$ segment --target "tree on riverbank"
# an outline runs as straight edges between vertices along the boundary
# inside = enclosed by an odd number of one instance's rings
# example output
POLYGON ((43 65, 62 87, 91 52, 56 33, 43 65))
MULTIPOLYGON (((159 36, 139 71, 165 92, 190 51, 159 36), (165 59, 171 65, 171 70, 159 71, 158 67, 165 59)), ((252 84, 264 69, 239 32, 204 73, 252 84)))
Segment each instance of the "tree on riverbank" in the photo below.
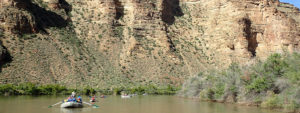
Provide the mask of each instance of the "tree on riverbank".
POLYGON ((265 62, 258 61, 255 65, 242 67, 235 63, 232 64, 228 69, 224 70, 212 70, 198 74, 197 76, 192 77, 184 83, 182 90, 178 94, 185 97, 201 98, 199 99, 205 100, 225 102, 232 102, 256 105, 266 108, 278 108, 282 109, 287 112, 294 112, 299 109, 300 105, 300 53, 295 53, 293 54, 284 55, 276 54, 272 54, 265 62))

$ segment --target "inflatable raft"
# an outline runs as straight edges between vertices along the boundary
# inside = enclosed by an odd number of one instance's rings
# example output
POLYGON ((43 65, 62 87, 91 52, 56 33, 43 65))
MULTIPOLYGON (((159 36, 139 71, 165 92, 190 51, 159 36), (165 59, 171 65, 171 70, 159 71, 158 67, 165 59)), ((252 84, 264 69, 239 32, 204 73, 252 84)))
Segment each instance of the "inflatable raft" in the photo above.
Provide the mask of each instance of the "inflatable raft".
POLYGON ((83 104, 78 102, 65 102, 61 104, 61 108, 82 108, 83 106, 83 104))

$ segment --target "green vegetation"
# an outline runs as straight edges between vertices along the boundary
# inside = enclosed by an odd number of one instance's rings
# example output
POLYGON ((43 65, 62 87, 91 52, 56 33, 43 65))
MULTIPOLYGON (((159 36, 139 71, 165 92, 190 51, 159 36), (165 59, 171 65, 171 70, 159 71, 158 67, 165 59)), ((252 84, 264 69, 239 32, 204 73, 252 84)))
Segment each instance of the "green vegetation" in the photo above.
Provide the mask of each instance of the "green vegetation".
POLYGON ((0 37, 3 37, 4 35, 4 34, 1 30, 0 28, 0 37))
POLYGON ((31 83, 23 83, 21 84, 1 84, 0 87, 0 95, 67 95, 71 94, 72 91, 75 91, 80 94, 88 95, 92 95, 98 93, 109 95, 113 94, 116 95, 120 95, 122 91, 123 92, 130 94, 138 94, 140 95, 145 93, 149 94, 158 95, 172 95, 176 93, 180 88, 171 86, 161 87, 157 87, 153 85, 145 86, 140 86, 128 88, 122 87, 115 88, 109 89, 101 89, 97 90, 92 88, 88 86, 82 89, 71 89, 67 88, 64 86, 54 84, 46 85, 39 85, 31 83))
POLYGON ((22 34, 20 37, 20 39, 28 40, 31 39, 36 38, 38 36, 35 34, 22 34))
POLYGON ((1 84, 0 87, 0 95, 47 95, 64 94, 70 94, 71 91, 66 88, 66 87, 58 85, 38 85, 31 83, 23 83, 21 84, 16 85, 12 84, 1 84))
POLYGON ((261 106, 267 108, 277 108, 281 106, 282 106, 280 102, 279 96, 275 94, 270 94, 272 95, 267 97, 269 98, 266 98, 264 102, 262 102, 261 106))
POLYGON ((100 34, 98 36, 99 39, 102 39, 103 36, 100 34))
POLYGON ((283 109, 288 112, 294 112, 300 108, 300 87, 299 89, 300 81, 300 53, 295 53, 293 54, 274 54, 270 56, 267 60, 263 62, 259 61, 254 65, 242 67, 235 63, 231 64, 228 69, 222 70, 210 70, 206 72, 203 72, 191 78, 185 82, 182 89, 178 94, 185 97, 192 97, 199 98, 203 100, 209 100, 225 102, 246 102, 260 105, 261 107, 268 108, 276 108, 283 109))
POLYGON ((172 95, 176 94, 176 92, 181 88, 172 86, 169 85, 165 87, 159 87, 152 85, 148 85, 146 86, 139 86, 127 88, 123 87, 112 88, 114 89, 112 91, 108 89, 106 90, 100 90, 100 93, 107 94, 120 95, 123 91, 123 93, 132 94, 136 94, 140 95, 145 93, 153 95, 172 95))
POLYGON ((72 91, 75 91, 79 93, 80 94, 91 95, 96 93, 96 90, 90 87, 86 87, 82 89, 71 89, 64 86, 59 85, 55 84, 43 85, 39 85, 31 83, 23 83, 21 84, 1 84, 0 87, 0 95, 67 95, 71 94, 72 91))
POLYGON ((85 87, 83 90, 83 94, 88 95, 92 94, 96 94, 96 90, 88 86, 89 87, 85 87))
POLYGON ((78 38, 74 32, 76 32, 72 29, 73 27, 72 23, 71 25, 70 23, 67 28, 62 28, 58 29, 59 35, 60 37, 60 41, 73 45, 78 48, 81 47, 82 43, 80 39, 78 39, 78 38))
POLYGON ((121 39, 124 37, 123 32, 124 30, 122 26, 119 26, 115 27, 113 31, 114 31, 115 35, 115 37, 117 37, 121 39))

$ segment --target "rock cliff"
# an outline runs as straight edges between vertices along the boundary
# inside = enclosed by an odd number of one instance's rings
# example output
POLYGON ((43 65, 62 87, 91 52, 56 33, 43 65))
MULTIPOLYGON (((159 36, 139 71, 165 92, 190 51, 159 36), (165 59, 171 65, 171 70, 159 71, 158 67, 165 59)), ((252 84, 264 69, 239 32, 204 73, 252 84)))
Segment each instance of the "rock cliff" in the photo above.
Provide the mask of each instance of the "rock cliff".
POLYGON ((41 83, 56 83, 76 87, 88 85, 95 87, 111 87, 132 84, 155 84, 162 85, 167 84, 180 85, 184 79, 197 74, 201 71, 210 68, 224 69, 234 61, 244 65, 249 65, 258 59, 263 60, 273 53, 279 53, 299 51, 300 29, 300 22, 299 9, 289 4, 282 3, 277 0, 1 0, 0 20, 1 44, 11 59, 2 70, 0 74, 0 83, 32 82, 41 83))

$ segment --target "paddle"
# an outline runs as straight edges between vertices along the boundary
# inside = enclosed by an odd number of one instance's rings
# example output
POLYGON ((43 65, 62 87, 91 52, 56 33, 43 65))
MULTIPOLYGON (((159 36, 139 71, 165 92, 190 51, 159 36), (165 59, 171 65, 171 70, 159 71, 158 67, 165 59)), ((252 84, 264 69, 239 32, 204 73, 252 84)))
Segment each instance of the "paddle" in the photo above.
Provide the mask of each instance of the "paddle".
POLYGON ((85 102, 82 103, 95 107, 93 108, 99 108, 99 106, 95 104, 92 104, 85 102))
POLYGON ((59 102, 57 103, 56 103, 52 105, 48 106, 48 108, 50 108, 63 102, 59 102))

